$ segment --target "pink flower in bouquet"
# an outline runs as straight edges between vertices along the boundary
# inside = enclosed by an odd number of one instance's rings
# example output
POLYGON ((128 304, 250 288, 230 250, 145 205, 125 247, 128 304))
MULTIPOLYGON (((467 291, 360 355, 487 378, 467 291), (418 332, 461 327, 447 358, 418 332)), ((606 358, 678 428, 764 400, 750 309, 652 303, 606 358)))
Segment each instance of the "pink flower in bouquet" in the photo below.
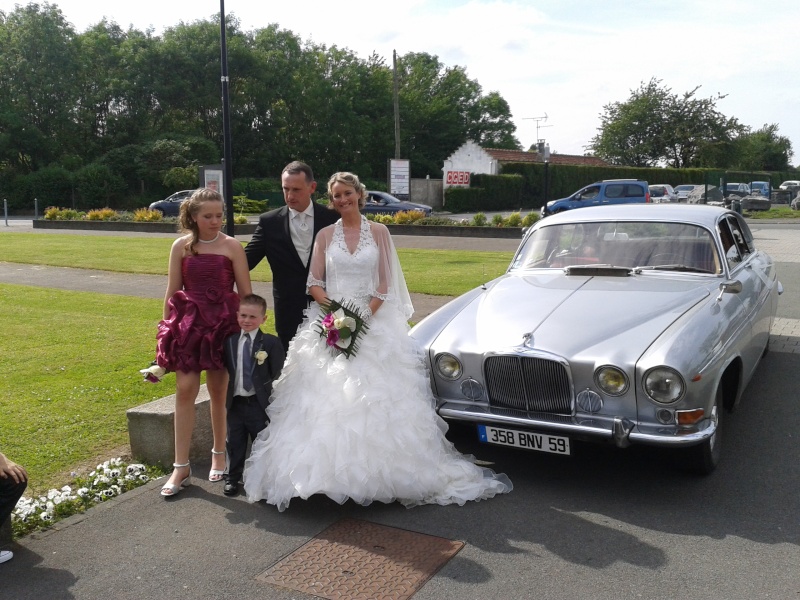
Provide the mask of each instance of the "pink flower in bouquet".
POLYGON ((326 342, 328 346, 335 347, 340 337, 338 329, 329 329, 327 335, 326 342))
POLYGON ((332 330, 335 318, 333 312, 329 312, 322 320, 322 326, 327 330, 332 330))

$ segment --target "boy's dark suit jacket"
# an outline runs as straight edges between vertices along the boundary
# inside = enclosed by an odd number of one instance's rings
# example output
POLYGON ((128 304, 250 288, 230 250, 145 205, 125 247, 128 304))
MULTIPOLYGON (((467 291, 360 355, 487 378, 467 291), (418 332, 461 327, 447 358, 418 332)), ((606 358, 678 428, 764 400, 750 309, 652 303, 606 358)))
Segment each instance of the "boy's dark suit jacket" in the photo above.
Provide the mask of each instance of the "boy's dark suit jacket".
MULTIPOLYGON (((306 287, 309 264, 303 264, 292 242, 289 227, 289 207, 284 207, 262 214, 256 229, 245 250, 250 271, 265 257, 269 263, 273 276, 273 295, 276 330, 285 350, 303 319, 303 311, 307 308, 311 298, 306 293, 306 287)), ((314 218, 312 245, 318 231, 328 225, 335 223, 339 218, 338 212, 313 202, 314 218)))
MULTIPOLYGON (((253 361, 253 368, 252 379, 256 395, 260 405, 265 409, 267 408, 272 388, 272 383, 279 375, 285 359, 285 355, 281 344, 277 337, 263 333, 257 328, 255 339, 252 345, 253 361), (254 355, 260 350, 265 350, 268 354, 267 358, 260 366, 254 355)), ((226 402, 226 409, 231 407, 235 390, 235 376, 237 367, 238 349, 238 343, 241 332, 230 335, 226 340, 224 348, 225 352, 226 365, 229 373, 229 379, 226 402)))

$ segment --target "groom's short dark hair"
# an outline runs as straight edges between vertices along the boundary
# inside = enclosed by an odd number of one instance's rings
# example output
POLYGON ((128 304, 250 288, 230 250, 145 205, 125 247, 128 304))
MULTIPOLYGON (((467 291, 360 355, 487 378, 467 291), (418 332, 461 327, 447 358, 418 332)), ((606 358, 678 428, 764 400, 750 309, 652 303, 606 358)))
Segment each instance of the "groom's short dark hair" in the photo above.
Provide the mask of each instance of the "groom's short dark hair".
POLYGON ((292 161, 283 170, 281 174, 288 173, 291 175, 304 174, 307 182, 310 183, 314 181, 314 177, 313 172, 310 166, 300 161, 292 161))

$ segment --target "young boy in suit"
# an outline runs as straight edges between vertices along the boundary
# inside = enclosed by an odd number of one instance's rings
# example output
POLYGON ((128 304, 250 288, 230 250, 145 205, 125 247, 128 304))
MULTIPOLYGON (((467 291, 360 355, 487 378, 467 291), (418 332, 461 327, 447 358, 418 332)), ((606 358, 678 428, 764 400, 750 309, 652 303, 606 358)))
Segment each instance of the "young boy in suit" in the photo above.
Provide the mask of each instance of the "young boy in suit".
POLYGON ((285 357, 284 349, 278 337, 261 332, 260 327, 266 319, 267 302, 263 297, 251 293, 241 299, 237 317, 241 332, 233 334, 226 339, 224 347, 229 379, 226 402, 227 416, 227 433, 226 448, 228 461, 224 476, 225 483, 223 491, 225 495, 232 496, 237 494, 245 462, 248 438, 254 439, 267 426, 266 410, 272 390, 272 382, 279 376, 285 357))

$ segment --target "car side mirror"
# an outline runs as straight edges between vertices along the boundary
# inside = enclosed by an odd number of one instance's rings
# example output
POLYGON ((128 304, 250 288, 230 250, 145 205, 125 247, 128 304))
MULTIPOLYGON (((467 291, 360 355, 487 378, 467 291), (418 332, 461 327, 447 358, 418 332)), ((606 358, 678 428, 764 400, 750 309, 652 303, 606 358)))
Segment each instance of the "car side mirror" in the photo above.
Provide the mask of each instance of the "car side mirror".
POLYGON ((725 293, 739 294, 742 291, 743 287, 741 282, 737 280, 730 280, 719 283, 720 292, 716 300, 720 302, 722 298, 725 293))

